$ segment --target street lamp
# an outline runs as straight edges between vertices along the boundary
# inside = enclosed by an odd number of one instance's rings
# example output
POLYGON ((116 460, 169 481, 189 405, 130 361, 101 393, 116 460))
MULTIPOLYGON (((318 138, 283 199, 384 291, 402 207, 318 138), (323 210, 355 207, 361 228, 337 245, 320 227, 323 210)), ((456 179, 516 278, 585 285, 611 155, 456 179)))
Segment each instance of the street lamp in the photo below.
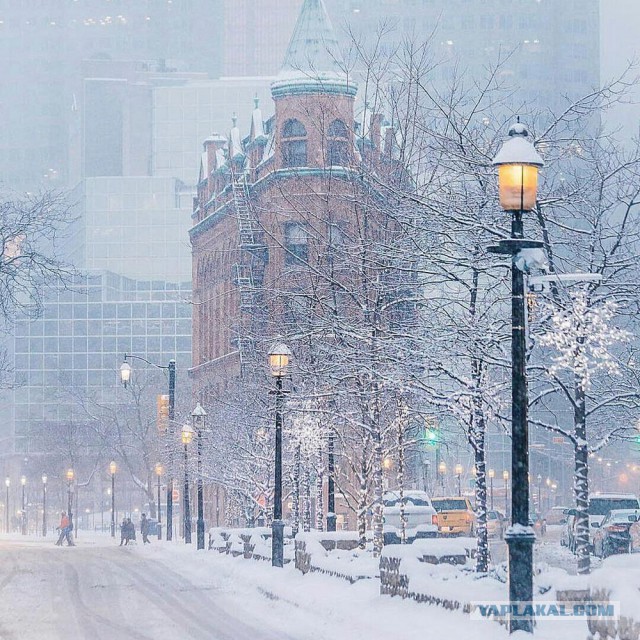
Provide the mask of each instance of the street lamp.
POLYGON ((447 466, 445 461, 440 461, 438 465, 438 472, 440 477, 440 481, 441 493, 444 497, 445 490, 444 489, 445 480, 445 476, 447 471, 447 466))
POLYGON ((68 484, 68 510, 69 526, 73 527, 72 501, 72 484, 75 476, 73 468, 69 468, 66 473, 66 476, 68 484))
POLYGON ((41 480, 42 478, 43 492, 43 511, 42 530, 42 534, 45 538, 47 534, 47 515, 46 517, 47 511, 47 482, 48 478, 46 474, 43 474, 41 480))
POLYGON ((5 517, 6 522, 5 523, 6 533, 9 533, 10 520, 9 515, 9 498, 10 486, 11 482, 9 477, 5 477, 6 493, 5 517))
POLYGON ((541 514, 543 509, 541 499, 541 492, 542 478, 541 474, 537 474, 537 488, 538 508, 541 514))
POLYGON ((26 509, 25 490, 27 481, 26 476, 23 475, 21 478, 21 496, 22 500, 21 519, 21 531, 22 535, 27 535, 26 509))
POLYGON ((109 465, 109 470, 111 478, 111 518, 110 529, 111 537, 115 539, 115 477, 117 469, 116 461, 111 461, 109 465))
POLYGON ((461 464, 456 464, 455 468, 455 472, 457 479, 457 486, 458 496, 461 496, 461 477, 463 470, 463 468, 461 464))
POLYGON ((185 543, 190 544, 191 542, 191 518, 190 505, 189 488, 188 465, 188 445, 192 442, 194 431, 190 425, 186 424, 182 428, 181 433, 181 437, 184 448, 184 495, 183 499, 184 509, 183 515, 184 519, 184 529, 185 543))
POLYGON ((202 457, 202 436, 205 425, 205 420, 207 413, 198 402, 192 413, 192 417, 197 437, 197 550, 205 550, 205 532, 203 496, 202 457))
MULTIPOLYGON (((536 206, 538 171, 545 164, 531 142, 527 140, 528 132, 524 125, 518 122, 509 129, 510 139, 502 145, 492 164, 497 167, 500 205, 506 211, 512 214, 511 239, 501 241, 497 247, 489 247, 490 251, 511 256, 512 288, 511 292, 512 308, 512 429, 512 492, 511 527, 505 536, 509 551, 509 595, 511 604, 533 602, 533 562, 532 551, 535 535, 529 523, 529 487, 528 483, 529 463, 528 436, 528 398, 526 368, 526 302, 523 271, 529 262, 537 259, 535 252, 541 249, 543 243, 524 239, 523 214, 536 206)), ((533 633, 533 616, 524 616, 518 619, 510 618, 509 627, 511 633, 520 630, 533 633)))
POLYGON ((158 523, 157 532, 158 540, 162 540, 161 525, 161 477, 163 473, 163 466, 158 462, 155 466, 155 471, 157 478, 157 519, 158 523))
POLYGON ((137 359, 142 361, 150 366, 168 371, 168 388, 169 392, 168 415, 168 423, 167 436, 172 445, 169 448, 169 458, 167 468, 168 474, 166 496, 167 508, 166 512, 167 527, 166 540, 171 542, 173 531, 173 479, 172 475, 173 463, 173 445, 171 437, 173 424, 175 417, 176 361, 171 359, 167 366, 158 365, 149 361, 142 357, 125 353, 123 362, 120 368, 120 375, 122 384, 126 388, 130 381, 132 369, 127 359, 137 359))
POLYGON ((275 395, 276 402, 275 411, 275 466, 274 497, 272 531, 272 567, 282 567, 284 560, 284 524, 282 520, 282 437, 284 397, 283 378, 287 376, 292 353, 285 343, 277 342, 271 348, 268 354, 268 360, 271 374, 275 379, 276 384, 275 395))
POLYGON ((490 506, 491 510, 494 510, 494 486, 493 482, 495 475, 495 470, 491 468, 488 472, 489 477, 490 481, 490 506))

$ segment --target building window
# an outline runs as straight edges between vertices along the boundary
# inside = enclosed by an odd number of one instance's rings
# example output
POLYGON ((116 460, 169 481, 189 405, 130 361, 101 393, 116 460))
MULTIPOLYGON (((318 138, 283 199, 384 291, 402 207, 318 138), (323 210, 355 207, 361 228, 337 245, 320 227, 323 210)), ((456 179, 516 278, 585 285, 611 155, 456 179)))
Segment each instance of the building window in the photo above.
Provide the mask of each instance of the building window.
POLYGON ((340 120, 334 120, 328 128, 328 143, 327 147, 328 155, 328 162, 329 166, 345 166, 349 164, 348 143, 348 130, 344 122, 340 120))
POLYGON ((282 146, 283 165, 286 167, 303 167, 307 166, 307 143, 306 139, 307 133, 303 124, 299 121, 295 119, 290 119, 285 122, 282 134, 283 141, 282 146))
POLYGON ((288 223, 285 227, 285 265, 299 264, 308 260, 308 234, 306 228, 300 223, 288 223))

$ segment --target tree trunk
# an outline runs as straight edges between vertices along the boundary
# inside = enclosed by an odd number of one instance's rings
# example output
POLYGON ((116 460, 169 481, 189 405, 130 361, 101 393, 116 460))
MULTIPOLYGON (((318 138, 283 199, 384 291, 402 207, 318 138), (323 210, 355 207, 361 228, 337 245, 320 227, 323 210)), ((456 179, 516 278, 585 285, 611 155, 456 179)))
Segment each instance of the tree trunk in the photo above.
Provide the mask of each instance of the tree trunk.
POLYGON ((316 476, 315 491, 316 495, 315 506, 315 516, 316 528, 319 532, 324 530, 324 518, 323 495, 323 455, 322 448, 319 446, 317 453, 317 461, 316 476))
POLYGON ((292 530, 294 538, 298 532, 300 527, 300 458, 301 454, 300 449, 300 443, 298 442, 295 447, 294 454, 292 499, 292 530))
POLYGON ((485 438, 484 417, 479 417, 474 428, 474 460, 476 475, 475 489, 476 509, 476 541, 477 545, 476 564, 476 571, 480 573, 488 572, 489 552, 487 528, 487 498, 486 475, 485 444, 485 438))
POLYGON ((309 456, 305 454, 305 462, 303 474, 302 493, 303 493, 302 500, 302 524, 304 532, 309 532, 311 529, 311 504, 310 471, 310 463, 309 456))
POLYGON ((575 533, 575 551, 577 556, 578 574, 590 574, 590 554, 588 500, 588 452, 586 436, 586 399, 581 379, 576 375, 575 390, 574 430, 576 438, 574 446, 575 469, 574 486, 574 491, 576 506, 575 533))
POLYGON ((359 497, 357 517, 358 522, 359 548, 363 551, 366 547, 366 524, 367 502, 367 477, 368 469, 367 464, 368 438, 365 436, 361 453, 359 484, 359 497))

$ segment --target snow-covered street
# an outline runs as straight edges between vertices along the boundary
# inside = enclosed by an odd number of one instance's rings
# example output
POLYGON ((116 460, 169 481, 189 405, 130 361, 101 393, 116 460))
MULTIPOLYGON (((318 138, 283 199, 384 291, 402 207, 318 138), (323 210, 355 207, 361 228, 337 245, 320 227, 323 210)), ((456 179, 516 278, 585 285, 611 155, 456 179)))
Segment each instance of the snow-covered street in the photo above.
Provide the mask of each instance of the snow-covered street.
MULTIPOLYGON (((212 552, 198 552, 191 546, 154 541, 150 546, 119 547, 107 536, 84 534, 75 548, 56 547, 51 538, 0 537, 0 639, 5 640, 172 640, 176 639, 237 640, 319 640, 338 638, 380 640, 392 637, 404 640, 424 639, 427 630, 436 637, 447 637, 454 628, 459 636, 481 640, 507 637, 506 631, 495 623, 472 621, 468 615, 416 602, 380 596, 378 580, 367 580, 351 585, 342 580, 317 574, 302 575, 291 565, 275 570, 267 562, 248 561, 212 552)), ((536 634, 548 639, 561 629, 564 638, 584 638, 585 623, 556 623, 543 623, 536 634)))

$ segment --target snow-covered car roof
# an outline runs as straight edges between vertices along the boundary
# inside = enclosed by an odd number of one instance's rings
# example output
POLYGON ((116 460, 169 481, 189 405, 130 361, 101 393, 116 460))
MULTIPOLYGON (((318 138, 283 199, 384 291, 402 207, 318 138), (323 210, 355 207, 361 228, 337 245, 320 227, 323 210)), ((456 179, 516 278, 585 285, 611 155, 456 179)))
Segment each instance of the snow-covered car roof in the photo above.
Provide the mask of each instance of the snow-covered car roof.
POLYGON ((589 495, 589 500, 596 498, 599 499, 634 499, 638 500, 638 498, 635 494, 629 493, 594 493, 589 495))

